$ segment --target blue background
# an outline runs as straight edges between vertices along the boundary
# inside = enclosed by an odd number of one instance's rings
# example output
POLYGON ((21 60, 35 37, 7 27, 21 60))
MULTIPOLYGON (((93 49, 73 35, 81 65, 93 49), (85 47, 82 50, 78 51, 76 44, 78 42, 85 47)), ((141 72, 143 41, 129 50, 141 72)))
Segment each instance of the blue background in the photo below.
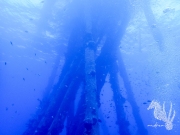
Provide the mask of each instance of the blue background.
MULTIPOLYGON (((25 131, 28 120, 34 116, 44 95, 46 94, 47 90, 46 88, 53 70, 55 70, 53 77, 52 86, 56 84, 65 60, 64 56, 67 49, 67 45, 70 34, 70 31, 75 23, 80 23, 73 21, 74 17, 83 17, 81 13, 84 12, 84 5, 89 4, 97 4, 86 1, 76 0, 52 0, 48 1, 32 0, 1 0, 0 3, 0 135, 17 135, 21 134, 25 131)), ((142 118, 144 125, 147 129, 150 135, 158 135, 162 134, 171 135, 180 135, 179 113, 180 93, 180 31, 180 1, 176 0, 150 0, 149 5, 153 12, 156 22, 155 24, 149 24, 145 16, 142 2, 135 0, 131 0, 130 13, 130 21, 124 34, 119 47, 119 50, 125 64, 129 79, 131 83, 133 95, 139 108, 139 112, 142 118), (165 109, 168 114, 171 101, 176 114, 173 123, 174 127, 171 131, 166 130, 164 126, 155 128, 147 125, 154 125, 156 122, 161 125, 165 123, 154 118, 153 110, 146 110, 153 99, 159 101, 161 105, 165 102, 165 109), (162 37, 157 34, 153 35, 152 31, 157 28, 162 37)), ((111 88, 109 82, 109 76, 107 76, 105 84, 101 92, 101 107, 99 110, 99 114, 102 121, 100 131, 102 135, 108 134, 113 135, 118 134, 118 128, 116 124, 115 106, 114 105, 111 88)), ((105 0, 103 7, 94 6, 95 13, 100 16, 106 16, 105 19, 115 19, 112 17, 117 17, 118 10, 111 11, 108 7, 109 3, 113 3, 114 1, 110 2, 105 0)), ((137 135, 137 126, 133 117, 131 106, 127 100, 125 104, 125 111, 130 124, 129 128, 132 135, 137 135)), ((127 99, 127 94, 123 84, 123 80, 119 75, 119 82, 121 89, 121 94, 127 99)), ((102 21, 104 25, 110 25, 102 17, 102 21)), ((124 8, 120 5, 111 8, 114 9, 124 8)), ((78 90, 77 98, 80 94, 81 90, 78 90)), ((63 131, 63 135, 67 131, 63 131)))

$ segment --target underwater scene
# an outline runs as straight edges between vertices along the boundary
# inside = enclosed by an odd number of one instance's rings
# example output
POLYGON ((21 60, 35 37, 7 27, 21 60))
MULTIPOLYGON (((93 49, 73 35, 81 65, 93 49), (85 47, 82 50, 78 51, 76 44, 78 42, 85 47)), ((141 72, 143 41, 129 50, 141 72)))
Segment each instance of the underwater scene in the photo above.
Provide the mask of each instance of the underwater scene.
POLYGON ((180 0, 0 0, 0 135, 164 135, 180 135, 180 23, 180 0))

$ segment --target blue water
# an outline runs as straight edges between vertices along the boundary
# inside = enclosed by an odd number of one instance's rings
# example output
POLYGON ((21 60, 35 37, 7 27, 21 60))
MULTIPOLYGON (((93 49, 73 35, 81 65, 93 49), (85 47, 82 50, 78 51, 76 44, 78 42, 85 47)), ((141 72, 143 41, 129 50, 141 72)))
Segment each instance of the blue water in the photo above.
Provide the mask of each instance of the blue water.
MULTIPOLYGON (((102 0, 49 0, 1 0, 0 3, 0 135, 22 135, 28 128, 29 120, 36 117, 45 97, 51 97, 51 92, 56 90, 59 83, 59 77, 64 73, 63 68, 67 59, 65 58, 75 58, 77 54, 81 56, 81 51, 76 54, 76 50, 81 50, 78 45, 82 43, 84 37, 83 32, 92 34, 97 46, 95 53, 95 58, 98 58, 103 50, 103 46, 110 36, 109 44, 118 44, 118 48, 113 47, 105 48, 107 52, 97 64, 102 64, 103 69, 96 73, 97 76, 106 71, 106 69, 110 70, 111 64, 114 54, 118 66, 118 83, 121 89, 117 91, 125 100, 121 105, 117 106, 114 101, 116 97, 113 93, 111 84, 113 84, 110 73, 117 70, 108 71, 105 78, 104 83, 100 92, 100 107, 98 108, 99 122, 99 129, 100 135, 119 135, 119 128, 117 122, 118 116, 123 114, 118 114, 117 108, 122 105, 125 110, 118 111, 124 113, 124 116, 130 125, 121 128, 127 128, 131 135, 142 135, 146 134, 153 135, 179 135, 180 131, 179 114, 180 110, 179 106, 180 100, 180 72, 179 68, 180 64, 180 48, 179 44, 180 40, 180 2, 177 0, 152 0, 145 2, 134 0, 122 0, 116 1, 102 0), (156 108, 148 109, 152 103, 156 108), (71 49, 68 44, 75 44, 71 49), (157 109, 157 105, 162 107, 157 109), (170 126, 166 125, 169 121, 170 126), (68 54, 70 49, 72 53, 68 54), (157 112, 161 114, 156 116, 157 112)), ((78 110, 78 103, 80 102, 81 94, 84 88, 82 82, 78 88, 74 102, 74 110, 78 110)), ((66 135, 66 128, 59 134, 66 135)), ((67 120, 63 122, 66 124, 67 120)))

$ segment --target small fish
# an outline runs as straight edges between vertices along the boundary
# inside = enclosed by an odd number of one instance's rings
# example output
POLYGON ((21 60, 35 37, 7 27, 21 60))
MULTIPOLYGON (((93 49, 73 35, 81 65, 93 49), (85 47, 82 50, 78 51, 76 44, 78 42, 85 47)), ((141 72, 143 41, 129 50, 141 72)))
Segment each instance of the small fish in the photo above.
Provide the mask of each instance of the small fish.
POLYGON ((101 123, 102 122, 99 118, 98 121, 99 122, 101 123))
POLYGON ((173 11, 173 9, 169 8, 167 8, 163 10, 163 13, 167 13, 168 12, 173 11))
POLYGON ((143 104, 148 104, 145 102, 143 102, 143 104))
POLYGON ((36 57, 36 52, 35 55, 36 57))
POLYGON ((151 100, 147 100, 147 102, 151 102, 151 100))
POLYGON ((158 70, 157 72, 156 70, 156 74, 159 74, 158 70))
POLYGON ((26 30, 23 32, 28 33, 28 31, 26 30))
POLYGON ((4 64, 7 65, 6 61, 4 64))
POLYGON ((14 103, 11 105, 14 106, 14 103))
POLYGON ((6 111, 8 111, 8 107, 6 107, 6 111))
POLYGON ((28 68, 25 69, 28 70, 28 68))
POLYGON ((10 41, 10 44, 13 45, 12 41, 10 41))
POLYGON ((40 102, 42 101, 38 98, 37 100, 40 102))
POLYGON ((22 79, 25 81, 25 78, 22 79))

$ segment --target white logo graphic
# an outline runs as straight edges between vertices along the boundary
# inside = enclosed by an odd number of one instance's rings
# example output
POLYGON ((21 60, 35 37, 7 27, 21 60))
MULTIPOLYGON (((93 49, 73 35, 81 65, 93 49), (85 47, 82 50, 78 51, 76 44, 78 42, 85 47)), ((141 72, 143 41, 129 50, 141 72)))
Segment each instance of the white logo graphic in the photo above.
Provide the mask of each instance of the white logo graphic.
POLYGON ((161 104, 155 100, 153 100, 147 109, 147 110, 155 108, 154 109, 154 117, 158 120, 165 122, 165 125, 158 125, 157 123, 154 125, 147 125, 150 126, 157 128, 155 127, 159 127, 166 126, 164 127, 168 130, 172 130, 173 126, 173 123, 172 123, 174 119, 175 115, 175 109, 172 113, 172 102, 170 105, 170 109, 168 115, 167 114, 165 110, 165 103, 164 101, 163 106, 159 105, 161 104))

